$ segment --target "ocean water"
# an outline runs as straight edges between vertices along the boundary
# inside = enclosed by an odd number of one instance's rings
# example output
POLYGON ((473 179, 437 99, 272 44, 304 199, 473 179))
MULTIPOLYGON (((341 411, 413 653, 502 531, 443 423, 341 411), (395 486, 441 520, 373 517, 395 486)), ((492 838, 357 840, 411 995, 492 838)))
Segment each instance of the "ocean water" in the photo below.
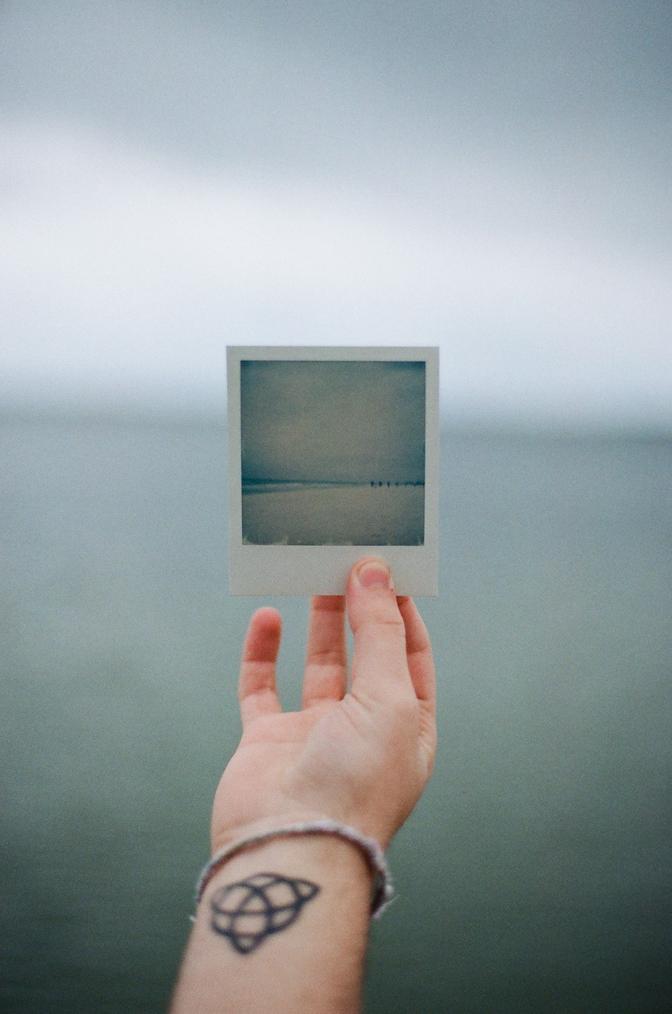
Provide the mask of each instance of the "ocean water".
MULTIPOLYGON (((669 826, 672 695, 672 443, 661 439, 443 431, 441 596, 420 602, 433 639, 439 674, 439 754, 434 780, 389 852, 399 898, 373 931, 367 970, 366 1010, 374 1014, 504 1012, 664 1012, 672 1004, 669 971, 671 857, 669 826)), ((207 855, 209 805, 218 776, 239 735, 235 688, 240 643, 248 617, 261 600, 227 596, 225 430, 218 422, 7 417, 0 428, 2 569, 2 815, 3 819, 1 1009, 8 1012, 145 1012, 165 1010, 188 931, 194 880, 207 855)), ((276 600, 286 619, 279 678, 288 707, 298 702, 308 604, 303 599, 276 600)))

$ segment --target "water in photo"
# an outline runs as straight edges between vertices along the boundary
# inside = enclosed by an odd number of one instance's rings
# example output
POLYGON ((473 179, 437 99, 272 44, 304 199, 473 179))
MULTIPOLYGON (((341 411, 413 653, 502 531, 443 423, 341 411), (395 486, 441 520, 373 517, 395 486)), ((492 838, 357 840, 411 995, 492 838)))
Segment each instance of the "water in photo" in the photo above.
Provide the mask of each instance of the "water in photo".
POLYGON ((422 545, 424 541, 425 417, 425 362, 248 360, 241 362, 241 436, 242 536, 245 544, 326 545, 422 545))

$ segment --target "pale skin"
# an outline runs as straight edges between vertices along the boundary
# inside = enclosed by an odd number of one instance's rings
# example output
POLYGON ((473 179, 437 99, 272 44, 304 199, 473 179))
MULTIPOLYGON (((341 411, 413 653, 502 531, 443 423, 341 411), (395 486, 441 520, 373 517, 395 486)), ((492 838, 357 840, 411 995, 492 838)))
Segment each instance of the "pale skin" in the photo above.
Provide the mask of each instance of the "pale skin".
MULTIPOLYGON (((312 599, 301 711, 283 712, 276 691, 275 672, 282 622, 278 611, 264 607, 253 615, 244 644, 239 689, 243 736, 216 789, 211 830, 212 851, 257 833, 294 823, 329 818, 353 827, 386 848, 417 802, 432 771, 436 744, 434 664, 427 630, 412 599, 395 595, 391 576, 384 562, 370 557, 359 562, 351 571, 345 596, 320 596, 312 599), (348 681, 345 633, 346 612, 355 638, 352 674, 348 681)), ((172 1014, 220 1012, 347 1014, 360 1010, 362 974, 370 914, 371 875, 363 856, 354 844, 332 837, 306 835, 292 838, 276 838, 243 851, 227 861, 211 878, 200 904, 174 996, 172 1014), (267 872, 304 884, 310 896, 289 926, 266 936, 251 953, 239 953, 230 939, 212 927, 218 899, 235 897, 241 883, 267 872)))

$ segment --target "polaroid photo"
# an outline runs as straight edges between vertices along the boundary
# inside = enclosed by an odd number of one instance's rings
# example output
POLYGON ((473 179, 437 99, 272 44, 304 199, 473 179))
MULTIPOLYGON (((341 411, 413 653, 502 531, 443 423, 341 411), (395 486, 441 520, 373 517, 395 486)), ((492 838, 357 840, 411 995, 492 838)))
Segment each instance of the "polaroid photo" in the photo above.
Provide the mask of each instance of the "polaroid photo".
POLYGON ((229 574, 232 595, 287 595, 344 594, 349 568, 365 554, 383 556, 391 564, 398 594, 438 595, 439 407, 438 403, 438 348, 284 347, 228 347, 227 351, 229 460, 229 574))

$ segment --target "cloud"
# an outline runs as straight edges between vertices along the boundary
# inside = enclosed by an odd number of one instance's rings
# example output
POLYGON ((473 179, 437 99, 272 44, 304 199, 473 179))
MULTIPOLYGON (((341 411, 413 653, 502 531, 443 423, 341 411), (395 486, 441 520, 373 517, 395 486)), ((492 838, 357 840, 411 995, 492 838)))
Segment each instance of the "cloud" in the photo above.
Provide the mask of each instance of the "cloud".
POLYGON ((14 4, 2 9, 3 103, 0 179, 0 311, 3 321, 1 397, 222 407, 225 344, 437 344, 442 350, 442 400, 448 413, 574 420, 672 420, 669 161, 666 84, 672 19, 669 5, 518 3, 325 3, 135 4, 74 2, 66 5, 14 4))
POLYGON ((383 480, 418 481, 424 477, 425 397, 425 369, 423 363, 393 362, 246 362, 241 363, 241 437, 243 472, 248 478, 317 479, 353 481, 383 480))
MULTIPOLYGON (((486 226, 487 213, 474 222, 429 221, 424 209, 414 212, 365 189, 317 183, 264 182, 157 160, 104 136, 62 125, 13 123, 4 125, 0 142, 6 155, 1 211, 4 242, 0 254, 5 390, 71 391, 112 398, 147 396, 213 405, 222 400, 225 344, 438 344, 442 347, 444 403, 456 410, 600 416, 621 412, 666 415, 672 404, 669 329, 672 307, 667 263, 644 252, 532 227, 486 226)), ((455 182, 487 207, 491 188, 502 180, 495 173, 455 182)))

